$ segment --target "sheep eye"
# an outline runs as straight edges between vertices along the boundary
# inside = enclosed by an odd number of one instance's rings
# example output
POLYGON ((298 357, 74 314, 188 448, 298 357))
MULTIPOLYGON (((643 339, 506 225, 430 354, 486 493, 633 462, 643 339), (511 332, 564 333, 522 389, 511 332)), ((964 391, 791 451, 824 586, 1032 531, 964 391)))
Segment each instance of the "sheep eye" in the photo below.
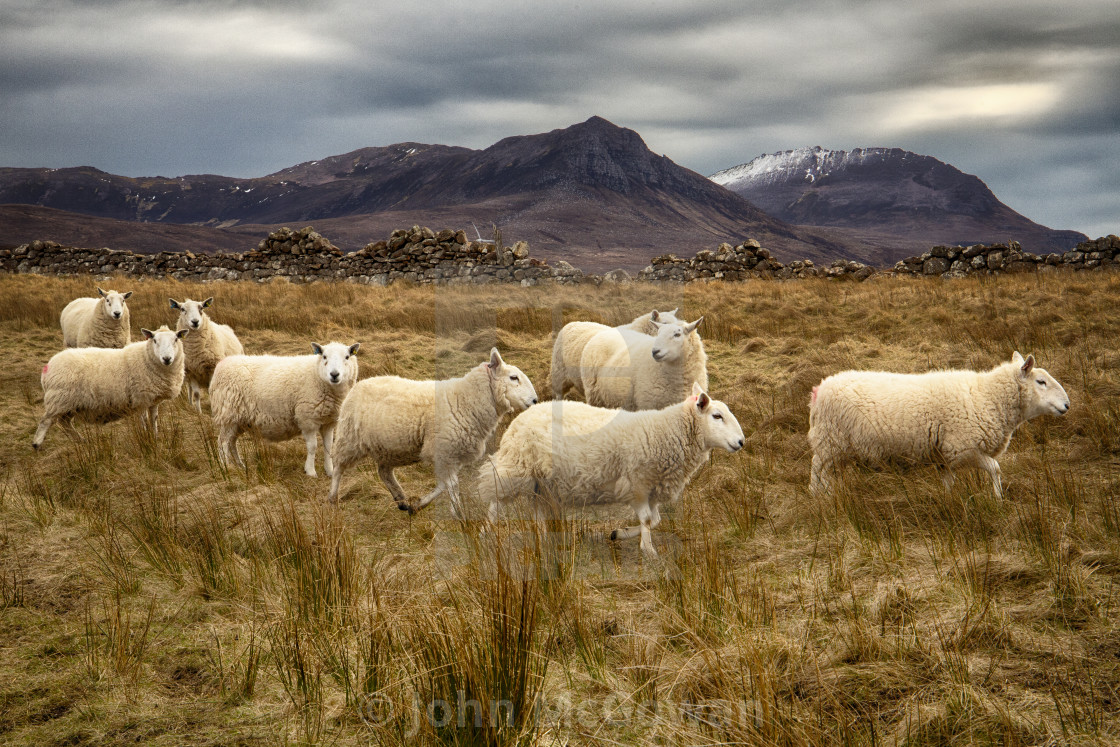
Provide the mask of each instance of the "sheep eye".
POLYGON ((722 417, 721 413, 717 412, 713 414, 713 418, 717 420, 721 420, 723 418, 722 417))
POLYGON ((1040 380, 1042 379, 1036 381, 1036 383, 1042 386, 1046 386, 1046 384, 1045 380, 1040 380))
POLYGON ((515 382, 519 382, 519 377, 515 375, 511 375, 510 378, 510 380, 515 382))

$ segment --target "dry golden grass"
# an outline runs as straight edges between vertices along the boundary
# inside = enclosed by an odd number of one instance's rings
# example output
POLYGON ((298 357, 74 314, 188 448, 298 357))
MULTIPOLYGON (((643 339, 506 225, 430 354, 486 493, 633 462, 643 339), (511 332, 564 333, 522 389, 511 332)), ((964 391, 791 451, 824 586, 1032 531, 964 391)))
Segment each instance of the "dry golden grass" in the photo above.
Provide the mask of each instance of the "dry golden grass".
MULTIPOLYGON (((225 472, 215 460, 211 424, 179 401, 164 406, 163 431, 154 439, 132 420, 81 429, 77 441, 53 429, 40 455, 28 445, 42 407, 38 371, 61 344, 57 315, 68 299, 92 292, 91 280, 0 276, 0 690, 0 743, 13 744, 451 743, 456 744, 1106 744, 1120 740, 1120 593, 1120 277, 1083 274, 938 281, 752 283, 674 288, 371 288, 345 284, 190 284, 115 279, 100 284, 130 290, 135 328, 173 322, 166 297, 217 297, 212 316, 235 327, 249 352, 303 353, 312 340, 361 341, 362 375, 452 376, 479 362, 494 343, 547 394, 551 334, 560 323, 582 317, 618 324, 650 309, 680 306, 686 319, 704 314, 713 392, 737 412, 748 441, 741 454, 716 454, 654 535, 666 564, 645 566, 636 542, 611 545, 601 532, 631 519, 624 510, 563 516, 543 534, 513 519, 489 535, 450 520, 445 501, 411 519, 397 510, 368 464, 346 478, 339 509, 323 505, 329 480, 302 475, 302 442, 243 444, 248 470, 225 472), (843 368, 990 367, 1016 349, 1031 353, 1066 386, 1074 407, 1064 419, 1042 418, 1021 428, 1003 461, 1005 498, 995 499, 978 476, 946 492, 933 469, 850 471, 835 496, 817 501, 808 495, 807 401, 811 386, 843 368)), ((410 495, 431 487, 430 469, 400 471, 410 495)))

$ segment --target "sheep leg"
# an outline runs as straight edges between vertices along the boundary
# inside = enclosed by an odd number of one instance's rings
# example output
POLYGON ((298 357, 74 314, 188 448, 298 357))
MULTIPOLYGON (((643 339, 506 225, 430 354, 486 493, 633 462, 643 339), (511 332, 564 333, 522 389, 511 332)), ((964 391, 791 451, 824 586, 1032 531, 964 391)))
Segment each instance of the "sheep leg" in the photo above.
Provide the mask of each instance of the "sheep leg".
POLYGON ((189 383, 189 401, 195 408, 200 415, 202 413, 201 400, 201 387, 193 378, 189 383))
POLYGON ((53 415, 45 414, 39 422, 38 427, 32 441, 32 445, 35 450, 39 449, 43 442, 46 434, 48 430, 57 418, 53 415))
MULTIPOLYGON (((642 534, 642 525, 637 526, 626 527, 617 530, 613 530, 610 536, 610 540, 622 540, 631 539, 642 534)), ((654 505, 650 507, 651 518, 650 523, 650 529, 656 528, 659 524, 661 520, 659 509, 659 505, 654 505)))
POLYGON ((244 464, 238 452, 236 441, 238 434, 237 426, 227 425, 221 427, 218 437, 219 453, 220 460, 226 465, 232 463, 236 464, 239 468, 244 469, 244 464))
POLYGON ((465 517, 459 487, 459 482, 457 474, 453 474, 449 479, 448 487, 448 491, 451 501, 451 513, 453 518, 459 521, 465 520, 465 517))
POLYGON ((305 441, 307 452, 304 468, 305 474, 312 477, 316 477, 315 460, 316 452, 318 445, 318 430, 313 428, 301 432, 305 441))
POLYGON ((151 430, 153 435, 158 434, 158 414, 159 402, 149 408, 147 412, 147 422, 151 430))
POLYGON ((457 477, 453 474, 441 478, 437 477, 437 485, 433 490, 423 497, 416 504, 409 504, 406 502, 399 502, 397 507, 401 510, 405 510, 413 514, 424 508, 443 492, 449 490, 453 481, 457 483, 457 477))
POLYGON ((331 475, 331 485, 328 497, 328 501, 333 504, 337 503, 338 493, 341 477, 344 470, 340 465, 337 469, 334 469, 331 475))
POLYGON ((1001 469, 997 461, 993 458, 978 451, 974 450, 965 455, 959 462, 969 462, 978 468, 987 472, 991 478, 993 491, 997 498, 1002 498, 1001 469))
POLYGON ((831 490, 831 464, 818 455, 814 454, 812 461, 811 473, 809 489, 811 494, 816 497, 821 497, 826 494, 831 490))
POLYGON ((408 505, 407 496, 396 478, 392 467, 379 464, 378 473, 383 483, 389 491, 393 500, 398 503, 398 507, 402 504, 408 505))
POLYGON ((320 433, 323 441, 324 451, 324 471, 327 476, 333 476, 334 468, 332 454, 335 426, 334 424, 327 424, 321 428, 320 433))

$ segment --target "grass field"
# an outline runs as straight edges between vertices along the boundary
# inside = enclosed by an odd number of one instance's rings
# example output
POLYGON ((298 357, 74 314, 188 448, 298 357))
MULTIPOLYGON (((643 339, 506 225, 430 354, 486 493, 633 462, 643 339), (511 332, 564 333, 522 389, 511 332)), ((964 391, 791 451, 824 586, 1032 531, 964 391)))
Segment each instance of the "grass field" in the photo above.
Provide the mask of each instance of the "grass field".
MULTIPOLYGON (((610 544, 601 533, 633 519, 627 510, 571 514, 542 532, 515 518, 480 539, 477 522, 453 522, 445 500, 412 518, 398 511, 368 463, 345 478, 339 507, 324 505, 329 479, 302 475, 303 443, 241 443, 248 470, 227 472, 217 463, 210 423, 180 400, 163 406, 161 434, 154 439, 133 419, 80 430, 76 440, 53 428, 41 454, 29 447, 42 402, 38 371, 61 344, 57 315, 71 297, 93 294, 93 280, 0 275, 0 744, 751 744, 814 745, 1115 744, 1120 738, 1120 401, 1120 276, 1085 273, 943 281, 759 282, 681 287, 431 288, 107 280, 101 286, 136 290, 130 304, 134 330, 174 322, 166 299, 216 297, 211 316, 234 327, 249 352, 306 353, 311 341, 361 342, 362 376, 392 373, 413 377, 462 375, 495 345, 547 395, 552 331, 577 317, 619 324, 655 307, 704 318, 712 394, 731 405, 747 437, 741 453, 715 453, 653 536, 664 562, 646 565, 635 541, 610 544), (832 498, 809 497, 808 391, 825 376, 848 367, 916 371, 937 367, 989 368, 1017 351, 1032 352, 1069 392, 1073 409, 1063 418, 1043 417, 1020 428, 1002 462, 1005 496, 997 500, 977 473, 946 491, 932 467, 849 470, 832 498)), ((431 489, 431 471, 417 466, 397 473, 411 496, 431 489)), ((482 510, 464 474, 464 495, 475 516, 482 510)))

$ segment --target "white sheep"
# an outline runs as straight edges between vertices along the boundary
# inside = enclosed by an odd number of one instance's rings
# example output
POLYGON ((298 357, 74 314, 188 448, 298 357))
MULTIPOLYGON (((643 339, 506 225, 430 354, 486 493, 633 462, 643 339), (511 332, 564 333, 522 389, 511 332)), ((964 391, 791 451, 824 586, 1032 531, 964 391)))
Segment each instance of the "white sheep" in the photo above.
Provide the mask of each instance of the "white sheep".
POLYGON ((876 463, 896 458, 937 465, 946 469, 942 477, 949 488, 955 479, 952 469, 969 465, 989 472, 996 496, 1002 495, 998 457, 1005 452, 1015 430, 1023 423, 1042 414, 1064 415, 1069 409, 1069 399, 1063 387, 1046 371, 1036 367, 1033 354, 1025 359, 1016 351, 1011 361, 986 372, 946 370, 917 374, 858 371, 847 371, 827 377, 811 392, 808 440, 813 451, 810 488, 815 495, 831 489, 833 468, 850 461, 876 463))
POLYGON ((189 387, 189 402, 201 413, 201 390, 209 386, 216 365, 227 356, 244 354, 243 346, 230 326, 213 322, 205 311, 214 301, 212 296, 201 302, 188 299, 182 302, 170 299, 170 307, 179 312, 176 329, 189 329, 193 333, 183 342, 186 359, 186 380, 189 387))
POLYGON ((105 291, 98 287, 99 298, 87 297, 74 299, 64 308, 60 316, 60 321, 65 347, 87 347, 120 348, 131 343, 130 316, 126 300, 132 295, 132 291, 121 293, 113 290, 105 291))
POLYGON ((130 344, 122 348, 70 348, 55 354, 42 369, 41 382, 44 392, 44 411, 31 445, 38 450, 50 426, 59 419, 69 430, 71 419, 105 423, 138 411, 153 431, 158 430, 158 407, 163 401, 177 396, 182 387, 184 376, 184 359, 181 339, 189 333, 185 330, 174 332, 165 326, 154 332, 142 328, 144 341, 130 344))
POLYGON ((358 378, 358 364, 355 356, 361 345, 332 342, 323 346, 312 342, 313 354, 300 356, 236 355, 225 357, 217 365, 210 383, 211 414, 218 433, 219 456, 226 465, 232 462, 244 467, 235 442, 241 433, 252 429, 267 441, 279 441, 302 435, 306 445, 305 474, 316 477, 315 462, 318 438, 322 437, 324 449, 324 471, 328 476, 332 474, 331 446, 341 404, 358 378))
POLYGON ((655 323, 658 333, 653 337, 633 330, 609 329, 597 333, 587 342, 581 360, 580 371, 586 403, 594 405, 632 410, 659 409, 687 397, 693 383, 699 383, 706 392, 708 384, 707 358, 702 341, 696 330, 702 321, 702 317, 691 323, 679 322, 655 323))
POLYGON ((463 466, 474 463, 483 456, 487 440, 505 414, 521 411, 537 402, 537 394, 530 379, 517 367, 504 362, 497 349, 492 348, 489 360, 474 368, 463 377, 440 381, 415 381, 393 376, 368 378, 358 383, 343 403, 333 453, 335 468, 328 500, 336 503, 342 472, 363 458, 370 457, 378 464, 378 474, 400 509, 413 513, 425 507, 444 491, 450 494, 453 514, 458 518, 463 517, 457 476, 463 466), (436 488, 415 503, 410 502, 394 475, 394 468, 423 461, 433 466, 437 482, 436 488))
MULTIPOLYGON (((596 334, 612 328, 596 322, 576 321, 564 325, 557 334, 553 347, 550 376, 554 399, 561 399, 569 390, 583 395, 582 381, 580 375, 580 361, 587 342, 596 334)), ((653 336, 658 332, 655 322, 674 322, 679 321, 676 316, 677 308, 670 311, 661 312, 657 310, 641 315, 627 324, 616 327, 613 329, 628 329, 653 336)))
POLYGON ((678 501, 695 472, 707 461, 711 450, 719 447, 733 453, 743 447, 744 439, 740 425, 725 403, 711 399, 698 383, 694 383, 690 397, 659 410, 629 411, 601 408, 578 402, 557 400, 536 405, 515 418, 503 435, 498 451, 479 471, 478 495, 490 501, 489 520, 497 521, 500 505, 520 495, 529 495, 539 519, 548 501, 567 507, 629 503, 635 510, 640 525, 611 532, 611 539, 627 539, 641 534, 641 549, 647 557, 656 558, 650 532, 660 521, 659 505, 678 501))

